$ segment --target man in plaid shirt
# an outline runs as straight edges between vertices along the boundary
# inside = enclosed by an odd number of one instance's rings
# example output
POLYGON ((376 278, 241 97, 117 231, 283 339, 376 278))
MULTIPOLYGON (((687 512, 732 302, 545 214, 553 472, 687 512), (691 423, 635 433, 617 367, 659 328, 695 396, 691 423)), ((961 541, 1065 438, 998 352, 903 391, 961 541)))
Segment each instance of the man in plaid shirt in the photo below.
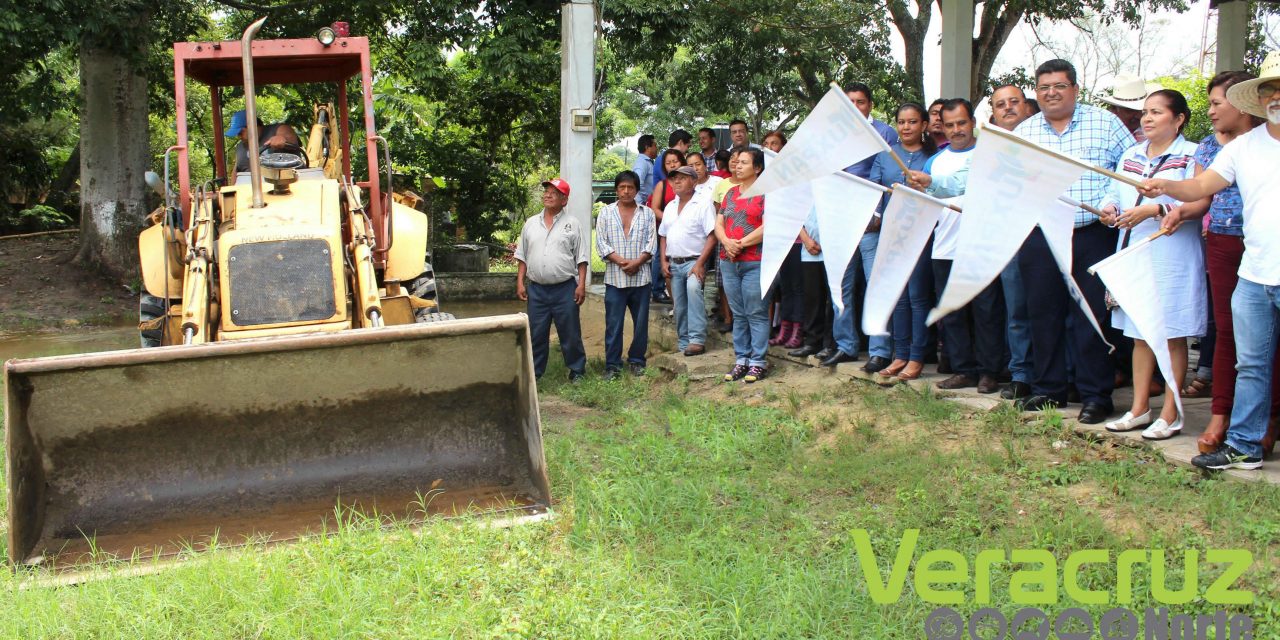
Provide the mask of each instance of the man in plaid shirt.
MULTIPOLYGON (((1083 406, 1078 418, 1083 424, 1099 424, 1112 413, 1115 366, 1105 342, 1096 333, 1078 305, 1072 303, 1064 279, 1038 226, 1025 242, 1017 258, 1023 277, 1031 330, 1033 367, 1030 396, 1019 399, 1016 406, 1028 411, 1063 406, 1067 403, 1067 347, 1071 347, 1077 387, 1083 406)), ((1042 111, 1019 124, 1014 132, 1026 139, 1101 168, 1114 169, 1123 152, 1136 142, 1117 117, 1102 109, 1076 102, 1079 93, 1074 66, 1057 58, 1041 64, 1036 71, 1036 96, 1042 111)), ((1098 278, 1087 273, 1087 268, 1114 252, 1118 233, 1081 208, 1075 214, 1072 242, 1072 274, 1100 326, 1108 326, 1104 286, 1098 278)), ((1115 202, 1108 189, 1110 179, 1095 172, 1086 172, 1067 192, 1068 197, 1110 212, 1133 204, 1115 202)))
POLYGON ((605 337, 606 379, 612 380, 621 373, 623 332, 626 312, 630 310, 633 326, 633 337, 627 360, 633 375, 643 375, 646 363, 649 299, 651 272, 647 264, 655 254, 656 234, 656 219, 652 209, 635 201, 642 179, 633 171, 622 171, 615 179, 615 189, 619 200, 603 208, 596 222, 596 251, 606 263, 605 282, 606 287, 605 302, 606 333, 605 337))

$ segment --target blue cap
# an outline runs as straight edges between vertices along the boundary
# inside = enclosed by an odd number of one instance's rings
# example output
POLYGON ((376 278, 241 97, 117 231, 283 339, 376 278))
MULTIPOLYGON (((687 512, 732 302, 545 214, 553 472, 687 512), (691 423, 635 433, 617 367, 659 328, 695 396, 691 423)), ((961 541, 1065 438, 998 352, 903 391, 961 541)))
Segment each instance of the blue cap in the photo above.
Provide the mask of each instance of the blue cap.
POLYGON ((229 126, 225 133, 225 136, 230 137, 237 137, 246 125, 246 112, 243 110, 239 110, 234 113, 229 126))

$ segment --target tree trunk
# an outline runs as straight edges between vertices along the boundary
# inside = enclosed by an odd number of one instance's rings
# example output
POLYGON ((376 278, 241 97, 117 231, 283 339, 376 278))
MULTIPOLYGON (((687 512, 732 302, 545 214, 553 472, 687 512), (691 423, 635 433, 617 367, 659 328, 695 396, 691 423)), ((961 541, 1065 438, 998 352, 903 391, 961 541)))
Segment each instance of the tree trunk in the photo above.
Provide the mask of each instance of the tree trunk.
POLYGON ((139 273, 137 241, 147 210, 147 190, 144 173, 149 167, 148 102, 146 79, 127 57, 85 44, 81 46, 80 75, 82 101, 80 157, 81 232, 78 260, 122 281, 132 281, 139 273))
POLYGON ((78 140, 67 160, 50 186, 50 193, 67 193, 71 191, 79 178, 80 174, 81 151, 79 142, 78 140))
POLYGON ((978 36, 974 38, 972 47, 973 61, 970 85, 970 94, 973 101, 977 102, 987 94, 987 86, 993 65, 1005 43, 1027 12, 1024 7, 1012 7, 1009 3, 1000 3, 984 2, 978 19, 979 31, 978 36))
POLYGON ((905 65, 909 90, 914 92, 917 100, 925 102, 923 63, 924 42, 931 19, 931 0, 916 0, 917 16, 911 17, 906 0, 888 0, 887 5, 893 21, 903 40, 904 45, 905 65))

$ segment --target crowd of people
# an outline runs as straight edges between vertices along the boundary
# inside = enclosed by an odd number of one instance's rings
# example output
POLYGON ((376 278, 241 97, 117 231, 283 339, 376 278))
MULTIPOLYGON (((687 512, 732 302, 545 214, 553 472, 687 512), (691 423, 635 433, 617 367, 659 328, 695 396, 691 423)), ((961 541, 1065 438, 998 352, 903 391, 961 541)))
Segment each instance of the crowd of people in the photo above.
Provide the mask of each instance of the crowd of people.
MULTIPOLYGON (((1037 67, 1033 99, 1014 84, 997 87, 990 98, 990 125, 1133 180, 1088 172, 1063 195, 1088 206, 1074 210, 1071 273, 1093 317, 1075 303, 1041 229, 1034 230, 999 278, 964 306, 930 327, 925 320, 945 288, 956 259, 959 212, 946 210, 921 255, 892 314, 889 335, 862 336, 860 316, 889 194, 883 197, 843 273, 841 309, 832 304, 823 262, 822 233, 814 214, 806 220, 767 295, 762 296, 761 263, 767 196, 745 196, 765 167, 765 148, 779 152, 788 142, 782 131, 769 131, 754 144, 746 121, 730 123, 731 148, 719 149, 714 131, 674 131, 661 153, 653 135, 640 136, 636 165, 616 176, 617 201, 603 208, 596 223, 596 251, 606 263, 606 378, 623 372, 623 324, 628 313, 636 329, 624 363, 634 375, 644 372, 650 303, 672 303, 680 350, 690 358, 705 353, 708 330, 732 331, 734 363, 723 379, 753 383, 768 376, 767 350, 771 344, 827 367, 860 360, 866 339, 864 371, 887 384, 920 377, 928 363, 950 376, 936 383, 940 389, 974 388, 1015 402, 1021 410, 1038 411, 1080 402, 1078 421, 1118 432, 1142 429, 1142 438, 1159 441, 1179 435, 1185 419, 1170 396, 1212 397, 1212 413, 1193 463, 1208 469, 1257 468, 1276 440, 1280 400, 1273 369, 1280 333, 1280 231, 1280 207, 1280 53, 1271 53, 1257 76, 1238 71, 1219 73, 1207 84, 1212 135, 1191 142, 1182 135, 1192 115, 1185 95, 1131 78, 1119 78, 1101 107, 1082 103, 1074 66, 1054 59, 1037 67), (1168 235, 1152 243, 1151 250, 1175 380, 1162 379, 1152 346, 1088 267, 1161 229, 1168 235), (1133 403, 1114 420, 1113 390, 1132 383, 1133 403), (1199 367, 1189 374, 1191 339, 1198 339, 1199 367), (1165 397, 1157 411, 1151 398, 1165 397)), ((853 82, 845 93, 890 148, 844 170, 886 187, 901 184, 939 198, 963 198, 977 137, 974 107, 963 97, 895 106, 887 123, 876 119, 872 88, 853 82)), ((519 239, 520 297, 529 301, 536 373, 545 371, 549 325, 554 321, 571 378, 581 378, 585 365, 574 303, 581 304, 588 252, 562 213, 569 186, 558 180, 544 183, 544 212, 528 221, 519 239)))

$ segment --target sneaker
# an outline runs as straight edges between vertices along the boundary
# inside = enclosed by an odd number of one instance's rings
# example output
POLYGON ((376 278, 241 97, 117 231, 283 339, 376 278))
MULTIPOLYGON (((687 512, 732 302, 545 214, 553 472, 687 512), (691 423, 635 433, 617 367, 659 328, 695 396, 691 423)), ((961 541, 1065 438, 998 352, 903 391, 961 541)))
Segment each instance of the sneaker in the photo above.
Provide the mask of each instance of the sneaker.
POLYGON ((605 371, 603 376, 603 380, 608 381, 612 381, 617 379, 621 375, 621 371, 618 369, 609 369, 605 371))
POLYGON ((1147 440, 1163 440, 1171 438, 1179 434, 1183 425, 1183 419, 1180 417, 1171 424, 1167 422, 1162 418, 1158 419, 1142 432, 1141 437, 1147 440))
POLYGON ((635 377, 644 377, 646 369, 645 365, 633 363, 629 365, 630 373, 635 377))
POLYGON ((733 368, 729 372, 724 375, 724 381, 729 382, 736 381, 743 378, 748 373, 748 367, 744 364, 735 364, 733 368))
POLYGON ((579 373, 570 373, 569 380, 571 384, 576 385, 583 383, 585 379, 585 374, 579 373))
POLYGON ((1193 466, 1204 469, 1217 470, 1237 469, 1248 470, 1255 470, 1262 466, 1261 458, 1248 456, 1225 444, 1213 453, 1198 455, 1192 458, 1191 462, 1193 466))
POLYGON ((747 383, 753 383, 766 377, 767 373, 766 367, 760 366, 750 366, 748 369, 743 379, 747 383))

